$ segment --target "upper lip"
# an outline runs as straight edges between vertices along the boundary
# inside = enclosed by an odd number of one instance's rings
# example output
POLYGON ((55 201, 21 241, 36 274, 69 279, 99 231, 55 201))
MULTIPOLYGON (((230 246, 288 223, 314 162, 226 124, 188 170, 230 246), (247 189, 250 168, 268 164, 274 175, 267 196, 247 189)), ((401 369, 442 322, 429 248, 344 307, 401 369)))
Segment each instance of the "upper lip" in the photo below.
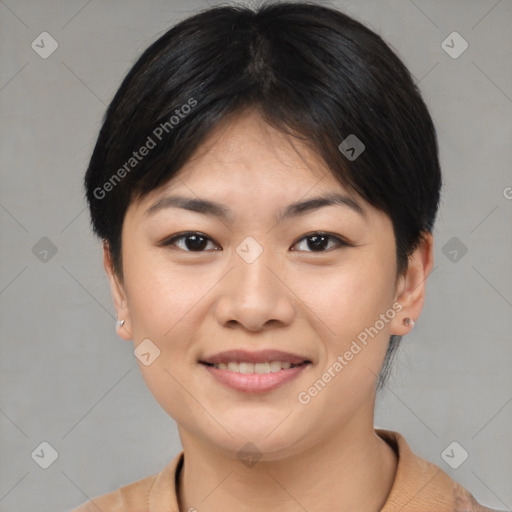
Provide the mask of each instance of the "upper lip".
POLYGON ((236 349, 221 352, 198 361, 202 363, 214 364, 234 362, 243 362, 258 363, 275 361, 288 362, 292 364, 300 364, 304 362, 312 362, 306 357, 278 350, 272 349, 256 351, 251 351, 236 349))

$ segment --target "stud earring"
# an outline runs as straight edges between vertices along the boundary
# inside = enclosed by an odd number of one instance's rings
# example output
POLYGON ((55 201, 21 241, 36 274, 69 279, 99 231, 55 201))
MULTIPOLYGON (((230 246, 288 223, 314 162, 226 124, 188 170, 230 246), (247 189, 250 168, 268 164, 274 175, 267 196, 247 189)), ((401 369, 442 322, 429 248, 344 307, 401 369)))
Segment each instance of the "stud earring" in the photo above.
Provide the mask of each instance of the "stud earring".
POLYGON ((409 326, 414 327, 414 322, 411 318, 407 317, 403 319, 403 325, 405 326, 409 326))
POLYGON ((116 329, 118 329, 124 325, 125 321, 126 320, 117 320, 116 325, 116 329))

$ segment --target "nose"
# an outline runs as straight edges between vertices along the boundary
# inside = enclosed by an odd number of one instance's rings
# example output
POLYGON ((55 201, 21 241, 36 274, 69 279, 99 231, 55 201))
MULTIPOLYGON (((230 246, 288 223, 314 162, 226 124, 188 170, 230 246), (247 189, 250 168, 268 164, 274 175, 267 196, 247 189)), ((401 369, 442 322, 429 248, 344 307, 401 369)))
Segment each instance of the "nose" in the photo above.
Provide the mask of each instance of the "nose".
POLYGON ((222 282, 219 288, 220 297, 216 305, 216 316, 219 323, 226 327, 234 327, 239 326, 253 332, 289 325, 295 316, 295 309, 293 301, 294 295, 286 281, 283 270, 283 265, 272 264, 270 251, 263 250, 262 254, 254 261, 250 263, 243 260, 238 254, 234 253, 234 267, 222 282))

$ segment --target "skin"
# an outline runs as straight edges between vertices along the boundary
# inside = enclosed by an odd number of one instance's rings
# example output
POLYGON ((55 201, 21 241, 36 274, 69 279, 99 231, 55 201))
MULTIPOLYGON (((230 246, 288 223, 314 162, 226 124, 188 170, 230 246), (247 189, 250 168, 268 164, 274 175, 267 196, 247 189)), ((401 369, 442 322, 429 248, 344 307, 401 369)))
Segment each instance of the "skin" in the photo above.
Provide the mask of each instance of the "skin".
POLYGON ((104 244, 104 265, 110 281, 118 318, 126 320, 118 335, 137 346, 147 337, 162 351, 149 367, 137 362, 148 387, 163 409, 176 421, 186 458, 178 485, 180 509, 213 512, 231 510, 302 512, 306 510, 379 511, 387 499, 395 476, 397 460, 393 451, 374 431, 375 386, 391 334, 406 335, 412 327, 403 325, 405 316, 417 320, 424 303, 425 282, 433 263, 433 238, 429 233, 409 259, 408 271, 397 277, 393 226, 388 216, 352 194, 364 209, 364 216, 344 205, 330 205, 276 223, 277 215, 290 203, 334 191, 349 195, 313 151, 264 123, 256 113, 250 111, 224 121, 171 181, 128 207, 122 230, 123 279, 113 271, 108 245, 104 244), (234 347, 250 350, 273 348, 306 356, 313 362, 295 379, 266 394, 252 395, 227 388, 215 380, 197 360, 234 347), (298 402, 297 394, 308 389, 350 346, 353 340, 397 302, 403 307, 306 406, 298 402), (218 201, 230 209, 230 221, 174 207, 144 215, 157 200, 172 193, 218 201), (160 242, 184 231, 197 231, 211 239, 199 253, 186 237, 166 247, 160 242), (256 260, 248 264, 235 250, 248 235, 254 238, 264 251, 256 260), (306 236, 322 230, 348 241, 350 246, 338 245, 336 238, 317 252, 306 236), (236 454, 250 441, 262 457, 252 466, 245 465, 236 454))

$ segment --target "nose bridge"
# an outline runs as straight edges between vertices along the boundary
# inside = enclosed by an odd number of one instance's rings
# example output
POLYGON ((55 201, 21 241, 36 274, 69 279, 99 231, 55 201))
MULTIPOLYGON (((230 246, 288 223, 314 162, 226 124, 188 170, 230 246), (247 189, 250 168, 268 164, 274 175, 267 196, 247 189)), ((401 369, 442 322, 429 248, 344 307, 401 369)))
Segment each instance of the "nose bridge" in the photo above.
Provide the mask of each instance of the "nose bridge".
POLYGON ((251 246, 251 242, 245 242, 238 247, 236 258, 240 259, 235 264, 236 268, 235 271, 239 278, 239 282, 238 289, 242 291, 244 296, 257 295, 262 294, 266 296, 267 302, 271 302, 276 293, 279 293, 275 275, 270 269, 276 266, 276 262, 271 250, 267 247, 258 251, 257 247, 251 246))
POLYGON ((239 298, 242 304, 250 305, 254 301, 255 303, 264 302, 268 307, 277 299, 276 294, 280 294, 282 291, 276 282, 276 277, 269 269, 276 266, 275 256, 267 241, 264 245, 258 242, 253 237, 248 237, 236 248, 235 263, 235 279, 239 278, 236 288, 239 293, 239 298))
POLYGON ((286 324, 291 321, 295 310, 288 289, 278 277, 281 264, 272 250, 262 245, 249 236, 238 246, 233 254, 233 269, 225 283, 222 289, 222 295, 217 313, 220 321, 224 323, 232 321, 236 321, 251 330, 258 330, 271 320, 286 324))

